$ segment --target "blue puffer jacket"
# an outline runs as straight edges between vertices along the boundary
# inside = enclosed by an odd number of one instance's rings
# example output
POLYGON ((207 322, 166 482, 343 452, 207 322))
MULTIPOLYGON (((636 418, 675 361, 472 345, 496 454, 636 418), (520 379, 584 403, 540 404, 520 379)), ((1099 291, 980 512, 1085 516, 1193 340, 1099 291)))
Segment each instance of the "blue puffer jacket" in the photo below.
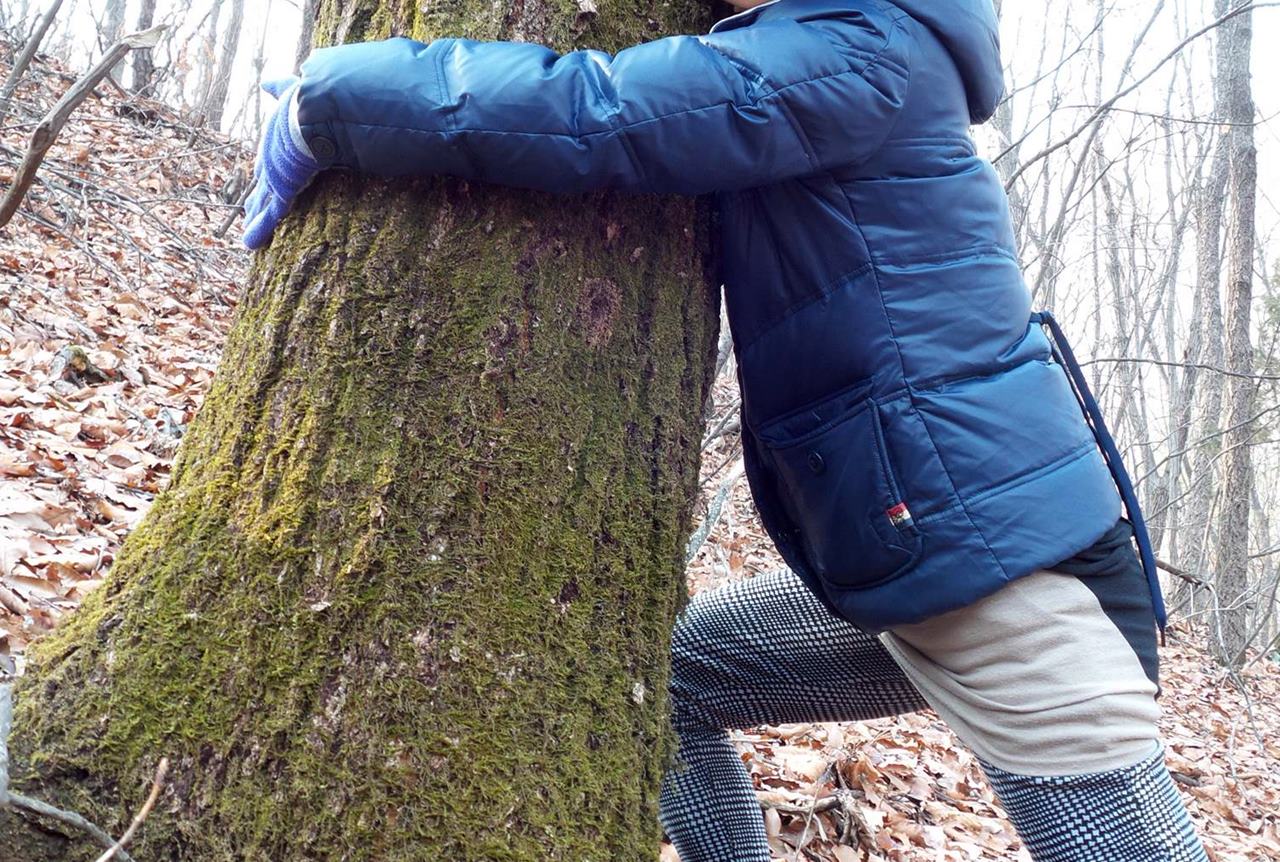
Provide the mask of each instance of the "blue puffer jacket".
POLYGON ((871 632, 955 609, 1087 547, 1114 524, 1122 511, 1111 476, 1040 326, 1032 325, 1002 187, 990 165, 977 156, 966 127, 989 118, 1003 89, 996 23, 989 0, 778 0, 719 22, 708 35, 664 38, 611 55, 591 50, 559 55, 536 45, 444 39, 425 44, 403 39, 317 51, 304 67, 297 122, 318 160, 380 174, 440 173, 557 192, 613 187, 651 192, 718 193, 724 248, 723 279, 739 363, 746 465, 760 515, 788 563, 843 616, 871 632))

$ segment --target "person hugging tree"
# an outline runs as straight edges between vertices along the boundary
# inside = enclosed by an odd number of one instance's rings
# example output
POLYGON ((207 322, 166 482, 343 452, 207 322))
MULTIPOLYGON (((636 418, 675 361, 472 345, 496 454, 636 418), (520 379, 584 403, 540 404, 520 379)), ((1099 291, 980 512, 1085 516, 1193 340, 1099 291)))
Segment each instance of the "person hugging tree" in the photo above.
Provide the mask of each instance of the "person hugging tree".
POLYGON ((262 141, 244 238, 249 249, 264 247, 300 190, 320 171, 341 167, 383 176, 441 174, 558 193, 604 189, 716 196, 723 249, 722 278, 739 367, 746 471, 762 521, 790 568, 694 596, 673 631, 671 692, 680 758, 662 782, 661 821, 684 862, 767 862, 771 855, 750 779, 724 730, 768 723, 859 720, 933 707, 975 753, 1036 862, 1203 862, 1207 859, 1165 767, 1157 730, 1157 632, 1165 617, 1145 528, 1120 458, 1058 326, 1048 314, 1033 315, 1016 254, 1006 197, 992 166, 977 155, 967 127, 990 119, 1004 91, 996 18, 989 0, 739 0, 742 10, 702 35, 658 39, 615 54, 586 50, 559 55, 535 44, 442 39, 425 44, 403 38, 317 50, 296 79, 271 87, 281 100, 262 141))

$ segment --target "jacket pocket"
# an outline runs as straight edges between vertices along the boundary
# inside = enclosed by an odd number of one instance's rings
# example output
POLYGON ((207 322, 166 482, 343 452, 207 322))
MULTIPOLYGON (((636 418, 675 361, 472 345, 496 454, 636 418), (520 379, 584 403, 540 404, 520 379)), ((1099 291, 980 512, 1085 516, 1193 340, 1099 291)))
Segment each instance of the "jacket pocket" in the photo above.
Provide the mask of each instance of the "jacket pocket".
POLYGON ((845 391, 829 400, 765 424, 757 434, 771 454, 785 511, 793 522, 808 563, 820 579, 843 589, 869 587, 889 580, 913 566, 922 551, 922 536, 912 519, 887 454, 878 406, 868 394, 868 385, 845 391))

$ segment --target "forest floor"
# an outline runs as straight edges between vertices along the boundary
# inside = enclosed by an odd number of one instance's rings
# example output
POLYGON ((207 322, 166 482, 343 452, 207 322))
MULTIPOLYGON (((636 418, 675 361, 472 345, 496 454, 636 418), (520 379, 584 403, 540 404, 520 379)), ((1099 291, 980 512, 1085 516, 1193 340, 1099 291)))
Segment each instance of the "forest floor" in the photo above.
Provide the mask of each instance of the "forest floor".
MULTIPOLYGON (((25 647, 67 617, 106 574, 123 539, 167 480, 172 457, 211 380, 250 257, 238 245, 239 220, 223 238, 214 235, 231 211, 252 154, 245 145, 192 129, 164 106, 129 99, 105 85, 72 117, 18 216, 0 232, 0 675, 21 671, 25 647), (97 379, 80 365, 84 357, 104 373, 97 379)), ((932 712, 870 722, 763 727, 734 735, 758 788, 777 859, 928 861, 1028 859, 969 753, 932 712)), ((1214 862, 1280 861, 1280 663, 1258 656, 1237 676, 1222 671, 1203 648, 1205 626, 1179 619, 1171 628, 1163 655, 1163 728, 1169 763, 1214 862)), ((691 592, 779 567, 780 563, 759 526, 738 466, 739 448, 732 418, 736 395, 729 368, 720 378, 704 458, 700 519, 723 488, 724 508, 689 571, 691 592)), ((31 128, 24 120, 47 108, 70 81, 53 64, 38 61, 0 138, 0 189, 7 189, 31 128)), ((663 860, 678 858, 664 845, 663 860)))

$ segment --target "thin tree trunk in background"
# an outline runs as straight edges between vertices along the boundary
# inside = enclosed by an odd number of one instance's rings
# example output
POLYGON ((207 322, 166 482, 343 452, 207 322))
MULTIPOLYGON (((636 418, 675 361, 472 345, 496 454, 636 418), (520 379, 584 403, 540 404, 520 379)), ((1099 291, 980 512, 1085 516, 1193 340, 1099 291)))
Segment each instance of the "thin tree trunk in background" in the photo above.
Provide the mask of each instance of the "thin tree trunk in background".
POLYGON ((218 57, 218 63, 210 91, 205 112, 208 124, 213 131, 220 131, 227 100, 234 62, 238 51, 244 16, 244 0, 232 0, 231 15, 218 57))
MULTIPOLYGON (((1194 453, 1187 453, 1195 420, 1200 370, 1196 365, 1201 361, 1206 334, 1205 309, 1213 299, 1220 270, 1220 230, 1227 169, 1225 144, 1214 131, 1208 158, 1201 157, 1191 207, 1195 220, 1196 283, 1193 293, 1189 332, 1180 360, 1185 364, 1172 392, 1170 460, 1161 487, 1160 497, 1155 511, 1169 534, 1171 555, 1185 566, 1201 574, 1202 568, 1192 564, 1193 554, 1186 552, 1188 528, 1181 516, 1187 507, 1180 499, 1185 465, 1195 459, 1194 453), (1209 166, 1208 173, 1203 172, 1206 160, 1209 166)), ((1191 601, 1192 584, 1178 578, 1174 583, 1174 605, 1191 601)), ((1175 304, 1171 302, 1166 317, 1171 341, 1175 338, 1175 304)), ((1176 356, 1171 345, 1169 356, 1176 356)))
POLYGON ((302 11, 302 22, 295 54, 294 73, 300 72, 301 64, 311 52, 314 40, 315 22, 315 16, 320 4, 320 0, 304 0, 304 7, 302 11))
POLYGON ((218 68, 220 64, 217 51, 218 39, 218 27, 225 0, 213 0, 208 14, 202 42, 199 50, 200 76, 195 101, 196 108, 194 112, 193 121, 196 125, 206 125, 208 120, 208 110, 218 68))
MULTIPOLYGON (((1229 131, 1219 128, 1211 157, 1208 177, 1198 197, 1197 210, 1197 277, 1193 343, 1198 347, 1201 364, 1222 368, 1224 352, 1223 322, 1220 289, 1222 274, 1222 229, 1229 163, 1229 131)), ((1210 575, 1213 534, 1211 521, 1217 487, 1217 458, 1222 448, 1215 435, 1220 430, 1224 380, 1222 374, 1206 373, 1200 383, 1195 412, 1196 437, 1210 442, 1198 446, 1190 461, 1189 488, 1180 528, 1183 552, 1182 563, 1187 569, 1203 576, 1210 575)), ((1216 34, 1214 56, 1215 76, 1213 118, 1225 121, 1229 107, 1225 88, 1226 50, 1221 31, 1216 34)), ((1227 0, 1214 0, 1214 14, 1217 19, 1227 12, 1227 0)))
MULTIPOLYGON (((103 24, 103 31, 99 40, 101 45, 104 49, 116 43, 124 33, 125 7, 125 0, 106 0, 106 6, 103 24)), ((123 63, 113 69, 110 74, 115 80, 123 68, 123 63)))
POLYGON ((125 13, 125 0, 107 0, 103 25, 104 29, 102 34, 104 43, 108 46, 115 43, 123 33, 125 13))
MULTIPOLYGON (((155 70, 152 49, 142 49, 134 52, 132 58, 132 89, 134 93, 150 95, 148 91, 151 85, 155 70)), ((156 0, 141 0, 136 29, 140 31, 146 30, 154 25, 156 6, 156 0)))
MULTIPOLYGON (((656 859, 658 783, 670 755, 667 688, 670 627, 685 596, 683 557, 697 484, 702 410, 717 350, 717 313, 708 222, 699 200, 658 196, 538 194, 446 179, 380 181, 336 171, 315 182, 250 274, 214 385, 185 438, 168 487, 122 549, 108 580, 68 622, 38 645, 17 691, 12 751, 15 790, 76 810, 117 835, 132 816, 161 755, 171 759, 170 785, 128 852, 140 862, 187 860, 527 862, 656 859)), ((662 32, 703 32, 708 8, 696 1, 642 8, 607 0, 585 30, 573 28, 577 7, 500 7, 478 0, 444 6, 327 0, 317 26, 320 41, 371 39, 397 32, 427 40, 445 33, 619 49, 662 32)), ((47 862, 81 852, 6 813, 0 815, 0 862, 47 862)))
POLYGON ((13 95, 21 78, 30 64, 53 23, 64 0, 53 0, 15 61, 3 85, 0 85, 0 127, 4 124, 10 107, 13 95))
MULTIPOLYGON (((1228 64, 1225 69, 1230 143, 1230 221, 1226 301, 1226 365, 1229 370, 1246 375, 1253 373, 1253 353, 1250 330, 1254 256, 1257 168, 1253 121, 1254 111, 1250 75, 1253 12, 1243 13, 1225 25, 1220 38, 1226 46, 1228 64)), ((1217 590, 1220 603, 1221 643, 1217 643, 1219 660, 1238 664, 1246 645, 1254 603, 1248 600, 1250 591, 1248 546, 1252 489, 1251 445, 1255 430, 1249 420, 1253 412, 1255 381, 1233 376, 1227 380, 1223 470, 1223 488, 1217 550, 1217 590)))
MULTIPOLYGON (((255 141, 261 139, 262 125, 262 92, 263 74, 266 60, 265 55, 265 46, 270 26, 263 26, 260 38, 253 60, 254 74, 252 92, 252 98, 248 103, 251 114, 247 124, 250 139, 255 141)), ((267 0, 263 21, 269 24, 274 0, 267 0)))
MULTIPOLYGON (((1158 453, 1151 447, 1144 448, 1153 462, 1143 468, 1150 490, 1144 489, 1144 509, 1148 515, 1148 528, 1156 555, 1175 560, 1176 530, 1170 530, 1177 507, 1173 500, 1179 489, 1183 461, 1182 452, 1186 447, 1189 417, 1186 407, 1194 393, 1194 382, 1189 393, 1186 389, 1186 370, 1172 365, 1168 370, 1169 417, 1168 460, 1163 465, 1155 460, 1158 453)), ((1160 299, 1152 310, 1160 317, 1164 357, 1173 363, 1179 356, 1180 327, 1177 316, 1179 305, 1177 299, 1187 230, 1195 211, 1195 195, 1179 185, 1175 155, 1179 144, 1185 165, 1195 165, 1195 177, 1203 171, 1203 158, 1194 157, 1188 140, 1194 136, 1190 132, 1176 133, 1171 122, 1167 120, 1161 123, 1164 134, 1163 176, 1169 213, 1178 213, 1174 239, 1161 280, 1160 299)), ((1165 115, 1173 116, 1173 101, 1178 81, 1172 78, 1166 96, 1165 115)))

